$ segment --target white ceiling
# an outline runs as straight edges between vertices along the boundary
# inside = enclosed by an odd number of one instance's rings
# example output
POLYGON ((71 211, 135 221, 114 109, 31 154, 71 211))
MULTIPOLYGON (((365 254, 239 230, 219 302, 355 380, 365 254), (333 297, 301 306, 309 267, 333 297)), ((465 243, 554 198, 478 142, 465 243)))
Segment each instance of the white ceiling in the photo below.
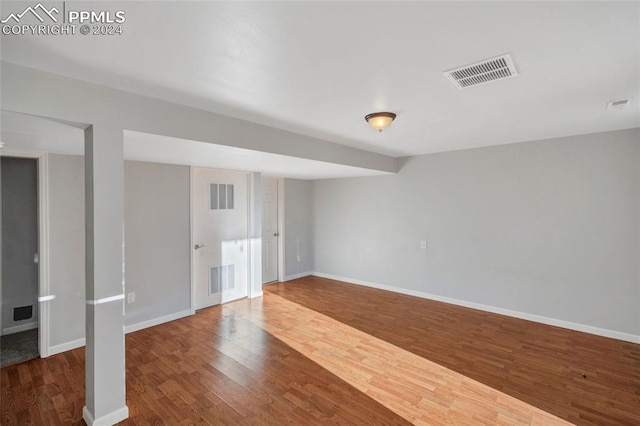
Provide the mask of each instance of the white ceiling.
MULTIPOLYGON (((169 100, 396 157, 611 130, 640 126, 640 2, 383 2, 161 2, 85 3, 86 9, 126 10, 123 36, 2 36, 1 59, 133 92, 169 100), (505 53, 511 53, 520 76, 463 90, 455 89, 441 73, 445 70, 505 53), (393 125, 381 135, 367 127, 362 117, 375 110, 391 110, 399 115, 393 125), (608 100, 634 97, 628 108, 615 112, 604 111, 608 100)), ((3 1, 2 17, 14 7, 3 1)))
MULTIPOLYGON (((260 172, 266 175, 289 178, 304 179, 320 179, 344 177, 382 175, 387 173, 373 170, 274 154, 220 145, 130 131, 124 131, 124 157, 128 160, 132 160, 205 167, 221 169, 260 172)), ((5 111, 0 111, 0 140, 5 146, 3 150, 5 154, 18 151, 42 151, 52 153, 72 155, 84 155, 84 136, 82 128, 48 119, 5 111)))

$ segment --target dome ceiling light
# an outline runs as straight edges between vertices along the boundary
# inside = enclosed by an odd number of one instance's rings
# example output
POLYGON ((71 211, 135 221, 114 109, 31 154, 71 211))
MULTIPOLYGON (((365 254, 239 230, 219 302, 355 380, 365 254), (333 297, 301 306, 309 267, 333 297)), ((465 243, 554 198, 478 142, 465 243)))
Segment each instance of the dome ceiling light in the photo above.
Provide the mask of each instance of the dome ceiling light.
POLYGON ((365 116, 365 119, 373 129, 377 130, 381 132, 388 127, 389 127, 392 122, 396 118, 396 114, 391 112, 375 112, 365 116))

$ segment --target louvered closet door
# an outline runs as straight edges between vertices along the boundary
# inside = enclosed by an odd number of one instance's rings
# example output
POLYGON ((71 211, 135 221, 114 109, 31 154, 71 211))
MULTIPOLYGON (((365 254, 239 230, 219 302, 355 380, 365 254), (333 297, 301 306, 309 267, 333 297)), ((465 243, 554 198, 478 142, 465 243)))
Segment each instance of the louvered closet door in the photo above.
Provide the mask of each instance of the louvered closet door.
POLYGON ((201 168, 193 168, 192 204, 193 208, 193 248, 195 299, 196 310, 236 299, 246 297, 248 281, 248 231, 247 174, 239 172, 232 172, 201 168))

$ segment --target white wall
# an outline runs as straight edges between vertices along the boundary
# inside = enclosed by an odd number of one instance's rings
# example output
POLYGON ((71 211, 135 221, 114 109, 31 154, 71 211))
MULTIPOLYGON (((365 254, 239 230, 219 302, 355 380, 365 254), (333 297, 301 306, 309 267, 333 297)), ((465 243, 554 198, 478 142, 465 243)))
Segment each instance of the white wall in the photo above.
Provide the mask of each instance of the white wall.
POLYGON ((445 297, 637 336, 640 332, 640 130, 634 129, 407 158, 398 175, 318 181, 314 182, 314 269, 320 273, 394 287, 402 291, 445 297), (428 240, 428 249, 420 249, 420 240, 428 240))
POLYGON ((306 275, 313 270, 313 182, 305 180, 284 179, 284 222, 285 280, 301 275, 306 275))
POLYGON ((178 313, 187 314, 190 310, 190 174, 189 167, 161 164, 125 161, 125 293, 136 292, 135 303, 125 305, 126 311, 125 325, 129 326, 178 313))
MULTIPOLYGON (((188 166, 179 166, 125 161, 125 292, 136 292, 136 303, 126 305, 126 325, 132 330, 190 313, 189 170, 188 166)), ((84 344, 85 321, 84 218, 84 157, 63 155, 49 155, 50 263, 50 280, 51 292, 57 298, 50 302, 51 311, 50 342, 54 353, 84 344)))
POLYGON ((84 184, 84 158, 80 156, 56 155, 50 154, 48 159, 49 179, 49 220, 50 294, 56 295, 56 299, 49 302, 50 310, 50 345, 55 346, 63 345, 85 337, 85 225, 84 184))

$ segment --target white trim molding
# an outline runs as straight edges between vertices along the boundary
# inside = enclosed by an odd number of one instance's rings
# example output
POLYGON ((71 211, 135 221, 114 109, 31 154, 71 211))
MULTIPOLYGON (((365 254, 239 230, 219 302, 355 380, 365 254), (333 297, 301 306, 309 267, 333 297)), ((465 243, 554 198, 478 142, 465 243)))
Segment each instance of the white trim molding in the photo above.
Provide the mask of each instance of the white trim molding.
POLYGON ((126 334, 144 329, 182 318, 192 315, 191 309, 188 309, 171 314, 149 320, 125 326, 125 332, 126 334))
POLYGON ((2 329, 2 336, 30 330, 39 328, 38 327, 38 321, 33 321, 35 322, 30 322, 25 324, 15 325, 16 326, 9 327, 2 329))
POLYGON ((195 212, 194 193, 193 195, 194 188, 195 170, 193 166, 189 166, 189 171, 189 233, 189 238, 190 242, 189 249, 190 273, 190 312, 192 315, 196 313, 195 278, 195 263, 194 250, 193 248, 195 244, 194 239, 194 216, 195 212))
MULTIPOLYGON (((192 313, 190 309, 178 312, 153 319, 125 326, 125 334, 131 333, 137 331, 175 320, 192 315, 192 313)), ((82 338, 53 346, 49 348, 49 355, 53 355, 75 349, 85 346, 86 344, 85 338, 82 338)))
POLYGON ((95 419, 86 406, 83 407, 83 418, 88 426, 110 426, 128 418, 129 414, 128 406, 126 406, 95 419))
POLYGON ((287 276, 282 279, 282 282, 285 282, 301 278, 312 275, 317 275, 315 274, 317 273, 308 271, 309 272, 304 272, 292 275, 287 276))
POLYGON ((640 343, 640 335, 635 335, 628 333, 591 326, 553 318, 487 305, 477 303, 443 296, 376 283, 333 275, 314 271, 311 275, 323 278, 379 289, 422 298, 451 304, 483 311, 512 317, 587 333, 634 343, 640 343))
POLYGON ((86 346, 86 342, 85 338, 82 338, 49 347, 49 351, 48 356, 52 356, 60 353, 86 346))
POLYGON ((281 177, 277 179, 277 194, 278 234, 279 232, 278 241, 278 272, 277 276, 279 281, 286 281, 285 274, 285 236, 286 232, 285 227, 285 179, 281 177))

